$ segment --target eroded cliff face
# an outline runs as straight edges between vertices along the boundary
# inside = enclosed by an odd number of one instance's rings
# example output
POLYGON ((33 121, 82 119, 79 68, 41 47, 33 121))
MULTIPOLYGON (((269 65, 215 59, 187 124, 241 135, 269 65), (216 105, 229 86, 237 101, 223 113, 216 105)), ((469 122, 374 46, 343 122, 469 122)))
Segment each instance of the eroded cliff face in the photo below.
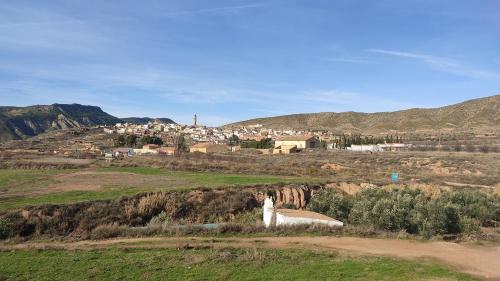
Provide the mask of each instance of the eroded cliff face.
POLYGON ((203 223, 212 221, 231 222, 237 214, 246 212, 262 207, 266 196, 271 196, 275 198, 275 205, 279 207, 292 205, 298 208, 305 208, 314 192, 323 187, 318 185, 259 185, 261 186, 213 189, 198 189, 185 192, 155 192, 139 194, 114 200, 102 200, 60 205, 46 205, 29 207, 0 214, 0 217, 6 218, 13 223, 14 236, 27 237, 35 236, 42 237, 50 237, 87 234, 100 225, 116 224, 130 226, 145 226, 151 218, 163 212, 167 214, 173 222, 181 224, 192 223, 203 223))
POLYGON ((255 190, 254 195, 258 203, 262 205, 266 196, 271 196, 274 200, 274 205, 278 208, 285 206, 293 207, 299 209, 305 208, 309 201, 315 190, 322 188, 322 186, 316 185, 284 185, 280 186, 274 186, 264 191, 260 190, 255 190))

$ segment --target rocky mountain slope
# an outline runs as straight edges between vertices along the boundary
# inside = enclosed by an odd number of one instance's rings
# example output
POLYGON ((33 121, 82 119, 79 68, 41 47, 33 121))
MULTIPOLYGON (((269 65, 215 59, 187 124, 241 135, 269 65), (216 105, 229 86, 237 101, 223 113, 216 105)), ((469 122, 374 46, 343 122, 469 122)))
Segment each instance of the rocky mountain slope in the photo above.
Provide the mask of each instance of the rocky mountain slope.
POLYGON ((298 114, 256 119, 225 125, 230 127, 246 125, 261 124, 269 128, 281 129, 285 128, 296 129, 327 129, 342 133, 353 133, 374 134, 394 132, 445 131, 500 132, 500 95, 470 100, 457 104, 431 109, 418 108, 392 112, 369 113, 349 112, 338 113, 330 112, 303 114, 298 114))
POLYGON ((21 139, 34 136, 47 131, 55 129, 61 129, 100 125, 112 125, 123 121, 102 111, 101 108, 94 106, 88 106, 76 104, 54 104, 52 105, 39 105, 24 107, 0 107, 0 141, 5 141, 15 139, 21 139))
POLYGON ((158 118, 140 117, 130 117, 126 118, 121 118, 121 120, 128 123, 140 125, 148 124, 148 122, 152 122, 156 121, 160 123, 169 124, 176 124, 172 119, 166 118, 158 118))

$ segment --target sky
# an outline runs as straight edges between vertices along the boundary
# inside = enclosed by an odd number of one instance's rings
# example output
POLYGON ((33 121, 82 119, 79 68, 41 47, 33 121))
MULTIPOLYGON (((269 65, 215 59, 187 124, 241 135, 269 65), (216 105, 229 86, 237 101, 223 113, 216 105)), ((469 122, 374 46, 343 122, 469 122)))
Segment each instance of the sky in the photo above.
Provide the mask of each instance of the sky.
POLYGON ((500 93, 500 1, 496 0, 407 0, 344 0, 265 0, 260 1, 220 0, 106 0, 5 0, 0 2, 0 105, 26 106, 36 104, 77 103, 101 106, 104 111, 119 117, 166 117, 185 124, 191 123, 193 114, 197 114, 199 123, 214 126, 253 118, 297 113, 358 111, 365 112, 391 111, 417 107, 436 107, 500 93))

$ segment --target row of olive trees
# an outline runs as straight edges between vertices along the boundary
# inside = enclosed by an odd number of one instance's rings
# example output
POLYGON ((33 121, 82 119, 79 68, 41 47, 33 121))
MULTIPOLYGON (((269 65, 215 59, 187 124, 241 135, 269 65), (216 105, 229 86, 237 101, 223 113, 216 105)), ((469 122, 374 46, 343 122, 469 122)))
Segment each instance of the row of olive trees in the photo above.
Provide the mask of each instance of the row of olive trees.
POLYGON ((372 226, 378 229, 390 231, 405 231, 409 233, 430 236, 438 234, 446 234, 469 233, 478 231, 480 226, 487 226, 500 221, 500 200, 498 196, 486 194, 478 191, 459 191, 447 192, 436 198, 429 197, 419 190, 402 189, 400 190, 386 191, 382 189, 366 189, 354 196, 343 194, 339 191, 326 189, 315 194, 308 205, 309 209, 332 217, 354 225, 372 226))
POLYGON ((414 145, 411 150, 418 151, 442 151, 459 152, 463 151, 466 152, 470 152, 495 153, 499 152, 499 147, 494 145, 482 145, 476 146, 472 144, 460 145, 462 144, 450 145, 427 144, 425 145, 414 145))

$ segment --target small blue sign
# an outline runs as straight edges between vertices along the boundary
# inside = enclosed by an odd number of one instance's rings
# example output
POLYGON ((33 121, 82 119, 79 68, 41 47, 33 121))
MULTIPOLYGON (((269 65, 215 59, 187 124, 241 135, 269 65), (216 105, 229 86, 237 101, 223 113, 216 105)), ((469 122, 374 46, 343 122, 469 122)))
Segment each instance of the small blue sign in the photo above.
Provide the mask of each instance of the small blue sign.
POLYGON ((396 172, 392 172, 391 177, 392 182, 398 182, 399 174, 396 172))

